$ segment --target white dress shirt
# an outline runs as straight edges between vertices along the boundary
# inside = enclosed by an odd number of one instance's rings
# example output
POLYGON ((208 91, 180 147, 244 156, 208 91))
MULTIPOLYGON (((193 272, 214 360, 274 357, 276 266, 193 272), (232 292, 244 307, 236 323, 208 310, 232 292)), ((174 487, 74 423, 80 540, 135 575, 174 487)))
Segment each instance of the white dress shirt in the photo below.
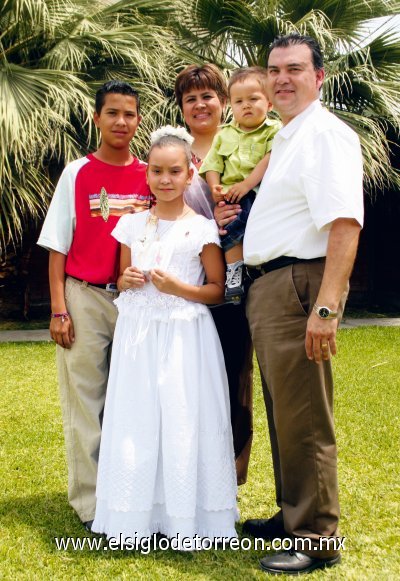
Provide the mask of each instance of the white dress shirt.
POLYGON ((281 256, 286 256, 309 259, 326 255, 330 225, 336 218, 354 218, 362 227, 363 221, 363 182, 361 149, 358 135, 334 115, 322 107, 317 99, 310 106, 281 129, 275 136, 269 166, 262 181, 248 220, 244 240, 244 263, 255 266, 281 256))

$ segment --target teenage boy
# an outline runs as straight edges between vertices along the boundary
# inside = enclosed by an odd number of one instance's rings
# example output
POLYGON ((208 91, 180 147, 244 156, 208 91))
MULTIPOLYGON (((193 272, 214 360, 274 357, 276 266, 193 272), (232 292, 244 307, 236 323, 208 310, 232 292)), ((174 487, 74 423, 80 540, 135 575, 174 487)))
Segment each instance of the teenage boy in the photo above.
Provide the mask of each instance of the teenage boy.
POLYGON ((151 206, 151 195, 146 182, 146 166, 130 153, 130 143, 140 122, 138 93, 127 82, 111 81, 103 85, 96 94, 94 122, 101 135, 101 145, 97 151, 67 165, 60 178, 37 244, 50 250, 49 271, 51 302, 50 335, 57 344, 57 362, 68 466, 68 499, 88 531, 95 515, 95 493, 102 418, 109 370, 109 362, 116 317, 116 311, 113 302, 117 295, 116 281, 119 269, 119 245, 110 234, 122 214, 145 210, 151 206))

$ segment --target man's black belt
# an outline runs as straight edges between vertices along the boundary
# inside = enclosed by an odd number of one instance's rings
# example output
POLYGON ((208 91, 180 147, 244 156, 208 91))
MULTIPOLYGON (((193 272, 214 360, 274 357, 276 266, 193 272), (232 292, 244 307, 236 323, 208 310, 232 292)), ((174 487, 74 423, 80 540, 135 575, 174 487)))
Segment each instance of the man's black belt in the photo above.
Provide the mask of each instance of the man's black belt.
POLYGON ((326 257, 321 257, 310 259, 303 259, 295 257, 283 256, 277 258, 259 265, 255 266, 246 265, 246 271, 249 278, 253 281, 266 274, 270 272, 293 264, 307 262, 314 262, 323 261, 326 257))

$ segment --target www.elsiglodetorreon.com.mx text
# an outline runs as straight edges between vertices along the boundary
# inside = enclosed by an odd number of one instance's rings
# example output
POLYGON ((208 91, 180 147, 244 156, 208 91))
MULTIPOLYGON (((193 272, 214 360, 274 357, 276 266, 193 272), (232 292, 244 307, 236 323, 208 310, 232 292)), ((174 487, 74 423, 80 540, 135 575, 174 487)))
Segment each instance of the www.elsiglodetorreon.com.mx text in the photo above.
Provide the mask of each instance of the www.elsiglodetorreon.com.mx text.
POLYGON ((210 538, 197 536, 191 537, 183 537, 178 533, 176 537, 169 538, 156 534, 138 539, 134 537, 110 537, 106 539, 102 537, 85 537, 81 538, 67 537, 55 537, 56 548, 60 551, 80 551, 89 549, 91 551, 115 551, 119 550, 132 551, 137 551, 143 554, 148 554, 154 550, 161 550, 196 551, 217 549, 221 550, 244 551, 254 550, 271 551, 288 550, 292 549, 296 551, 305 552, 332 550, 336 551, 345 550, 345 537, 320 537, 318 543, 313 543, 307 538, 275 538, 270 542, 260 538, 228 538, 220 537, 210 538))

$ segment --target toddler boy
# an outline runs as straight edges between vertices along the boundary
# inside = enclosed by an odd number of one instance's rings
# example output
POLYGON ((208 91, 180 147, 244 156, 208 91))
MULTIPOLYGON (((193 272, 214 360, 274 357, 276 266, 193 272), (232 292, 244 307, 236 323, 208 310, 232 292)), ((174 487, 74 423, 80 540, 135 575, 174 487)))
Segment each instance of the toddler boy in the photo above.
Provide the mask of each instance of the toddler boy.
POLYGON ((224 251, 227 265, 225 300, 239 304, 244 293, 243 282, 243 240, 247 219, 259 184, 267 168, 273 137, 282 125, 278 121, 266 118, 271 106, 265 91, 266 68, 258 67, 250 67, 236 70, 231 76, 228 87, 230 103, 233 115, 233 121, 223 126, 214 139, 212 146, 200 168, 200 175, 204 176, 211 190, 215 204, 222 200, 232 203, 240 203, 241 211, 236 219, 225 227, 227 234, 221 237, 221 244, 224 251))

